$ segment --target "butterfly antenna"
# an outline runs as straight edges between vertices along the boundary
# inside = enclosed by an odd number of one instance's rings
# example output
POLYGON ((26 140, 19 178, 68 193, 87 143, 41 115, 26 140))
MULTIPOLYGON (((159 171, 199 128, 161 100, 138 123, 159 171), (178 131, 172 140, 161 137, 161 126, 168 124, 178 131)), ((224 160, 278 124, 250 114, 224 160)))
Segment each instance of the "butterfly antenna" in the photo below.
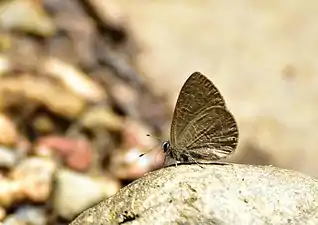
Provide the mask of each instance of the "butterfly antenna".
POLYGON ((158 140, 158 141, 162 142, 162 140, 158 137, 154 136, 150 134, 148 134, 145 136, 151 137, 158 140))
POLYGON ((162 141, 159 137, 152 136, 151 134, 147 134, 146 136, 151 137, 158 140, 160 143, 146 152, 139 155, 139 157, 141 157, 150 152, 154 149, 158 147, 162 141))
POLYGON ((158 144, 154 147, 147 151, 139 155, 139 157, 142 157, 146 154, 150 152, 156 148, 160 145, 160 143, 158 144))

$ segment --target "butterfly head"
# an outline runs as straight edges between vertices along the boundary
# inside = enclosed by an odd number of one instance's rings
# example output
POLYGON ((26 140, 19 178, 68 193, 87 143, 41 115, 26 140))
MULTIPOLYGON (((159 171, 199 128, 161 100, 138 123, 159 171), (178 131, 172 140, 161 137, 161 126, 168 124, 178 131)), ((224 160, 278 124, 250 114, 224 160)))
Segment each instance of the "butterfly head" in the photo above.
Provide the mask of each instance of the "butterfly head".
POLYGON ((169 141, 164 141, 161 146, 161 147, 165 153, 169 152, 170 148, 171 150, 171 145, 169 141))

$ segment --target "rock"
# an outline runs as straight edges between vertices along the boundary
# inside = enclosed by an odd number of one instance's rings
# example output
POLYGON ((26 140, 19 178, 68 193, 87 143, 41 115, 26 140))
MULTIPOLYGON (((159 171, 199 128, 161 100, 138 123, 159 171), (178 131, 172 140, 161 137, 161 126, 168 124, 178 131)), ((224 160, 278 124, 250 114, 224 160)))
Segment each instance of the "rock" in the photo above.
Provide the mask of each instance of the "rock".
POLYGON ((52 20, 43 9, 40 4, 35 1, 29 0, 15 0, 13 1, 3 1, 0 7, 0 25, 2 28, 22 31, 31 33, 46 37, 55 34, 56 28, 52 20))
POLYGON ((35 132, 42 134, 47 134, 54 133, 55 129, 55 125, 53 120, 48 115, 44 114, 40 114, 40 115, 35 116, 32 122, 32 127, 34 128, 35 132))
POLYGON ((114 100, 114 101, 122 111, 124 111, 126 115, 132 116, 134 118, 138 117, 138 100, 139 102, 138 95, 138 91, 131 86, 126 83, 115 80, 110 77, 107 81, 108 82, 107 87, 110 93, 110 95, 114 100))
POLYGON ((87 3, 91 10, 93 10, 96 15, 97 15, 98 19, 102 22, 102 26, 106 26, 105 27, 109 26, 117 30, 121 30, 123 25, 126 21, 124 20, 126 19, 125 14, 121 11, 120 7, 117 6, 116 1, 110 0, 105 1, 97 0, 88 0, 87 3))
POLYGON ((17 140, 18 134, 15 124, 6 116, 4 114, 0 114, 0 144, 8 146, 13 145, 15 144, 17 140))
POLYGON ((24 221, 22 221, 17 218, 16 217, 12 215, 12 216, 7 217, 4 221, 3 224, 8 225, 29 225, 24 221))
POLYGON ((86 175, 71 171, 72 170, 61 170, 57 172, 57 186, 55 191, 54 200, 54 208, 58 215, 66 219, 71 219, 79 213, 101 200, 114 194, 119 190, 120 186, 118 182, 114 180, 100 177, 96 178, 92 178, 86 175))
POLYGON ((18 200, 22 199, 24 196, 25 195, 21 194, 21 188, 19 183, 11 180, 3 176, 1 176, 0 179, 0 204, 1 208, 4 207, 9 207, 13 205, 18 200))
MULTIPOLYGON (((9 174, 9 178, 0 175, 0 207, 9 207, 18 203, 24 200, 30 200, 37 203, 47 201, 51 192, 52 186, 52 177, 56 166, 54 162, 50 160, 36 157, 30 157, 20 162, 9 174)), ((0 212, 0 218, 1 216, 1 210, 0 212)))
POLYGON ((36 154, 41 155, 51 155, 50 151, 55 153, 65 162, 67 166, 75 170, 80 171, 85 171, 89 169, 92 163, 92 149, 91 145, 88 141, 64 137, 56 136, 51 135, 51 136, 44 137, 38 140, 38 143, 35 149, 36 154))
POLYGON ((0 167, 3 168, 11 168, 16 164, 17 160, 18 159, 16 154, 14 150, 15 149, 10 149, 3 147, 0 146, 0 167))
POLYGON ((19 195, 24 199, 29 199, 35 202, 45 202, 49 197, 51 192, 53 175, 56 168, 56 164, 52 160, 38 157, 29 157, 22 161, 10 174, 10 178, 12 178, 14 182, 19 186, 19 195))
POLYGON ((124 119, 118 115, 113 112, 109 107, 105 108, 106 107, 100 107, 96 106, 98 107, 92 107, 86 111, 80 120, 81 125, 86 128, 89 129, 100 128, 104 128, 108 130, 117 132, 122 130, 124 126, 124 119))
MULTIPOLYGON (((8 55, 3 54, 0 54, 0 76, 1 76, 5 74, 12 69, 12 64, 7 56, 8 55)), ((4 38, 4 34, 2 38, 0 38, 1 42, 0 40, 1 45, 4 41, 6 43, 9 42, 10 44, 10 39, 5 37, 4 38)))
POLYGON ((66 63, 56 58, 50 58, 43 62, 43 69, 46 74, 58 80, 64 84, 67 88, 69 90, 80 97, 87 101, 96 102, 103 100, 105 100, 107 96, 103 88, 99 84, 95 82, 91 79, 85 74, 74 66, 66 63))
POLYGON ((39 106, 39 105, 43 106, 52 112, 67 118, 73 118, 78 116, 81 114, 85 107, 86 102, 83 99, 67 90, 62 86, 44 79, 27 74, 24 74, 18 77, 10 77, 2 78, 0 84, 0 110, 4 111, 13 107, 23 108, 20 106, 25 106, 27 101, 28 106, 33 106, 31 105, 39 106))
POLYGON ((26 205, 27 206, 22 206, 18 208, 16 212, 4 220, 4 224, 13 225, 40 225, 45 225, 47 224, 47 220, 45 216, 45 212, 44 208, 34 206, 26 205))
POLYGON ((211 164, 203 165, 203 169, 195 164, 190 165, 182 165, 169 167, 152 172, 127 186, 122 189, 114 195, 82 213, 70 225, 91 224, 119 224, 123 223, 132 224, 224 224, 313 224, 318 224, 318 180, 312 178, 301 173, 269 166, 259 166, 232 164, 219 165, 211 164))
POLYGON ((0 207, 0 221, 3 221, 6 216, 6 210, 2 207, 0 207))

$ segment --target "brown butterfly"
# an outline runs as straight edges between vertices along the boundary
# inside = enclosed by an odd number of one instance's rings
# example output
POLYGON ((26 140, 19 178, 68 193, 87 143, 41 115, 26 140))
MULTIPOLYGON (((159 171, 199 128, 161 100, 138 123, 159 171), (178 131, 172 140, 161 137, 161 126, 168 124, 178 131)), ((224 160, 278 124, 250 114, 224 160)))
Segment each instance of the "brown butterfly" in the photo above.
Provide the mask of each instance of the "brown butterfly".
POLYGON ((166 154, 166 160, 170 158, 182 163, 188 162, 215 161, 227 157, 230 153, 234 152, 238 141, 238 129, 237 124, 233 116, 228 110, 221 94, 211 81, 199 72, 195 72, 187 79, 180 92, 176 105, 171 126, 170 137, 170 141, 166 141, 162 143, 162 148, 166 154))

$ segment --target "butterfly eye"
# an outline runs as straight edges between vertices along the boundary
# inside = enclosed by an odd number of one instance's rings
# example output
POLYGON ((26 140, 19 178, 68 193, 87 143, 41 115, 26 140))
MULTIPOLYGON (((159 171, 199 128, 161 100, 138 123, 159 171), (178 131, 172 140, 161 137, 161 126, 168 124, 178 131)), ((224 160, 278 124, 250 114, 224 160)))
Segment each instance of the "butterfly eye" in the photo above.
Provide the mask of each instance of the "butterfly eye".
POLYGON ((165 151, 163 152, 167 152, 170 148, 170 143, 167 141, 166 141, 162 143, 162 149, 165 151))

